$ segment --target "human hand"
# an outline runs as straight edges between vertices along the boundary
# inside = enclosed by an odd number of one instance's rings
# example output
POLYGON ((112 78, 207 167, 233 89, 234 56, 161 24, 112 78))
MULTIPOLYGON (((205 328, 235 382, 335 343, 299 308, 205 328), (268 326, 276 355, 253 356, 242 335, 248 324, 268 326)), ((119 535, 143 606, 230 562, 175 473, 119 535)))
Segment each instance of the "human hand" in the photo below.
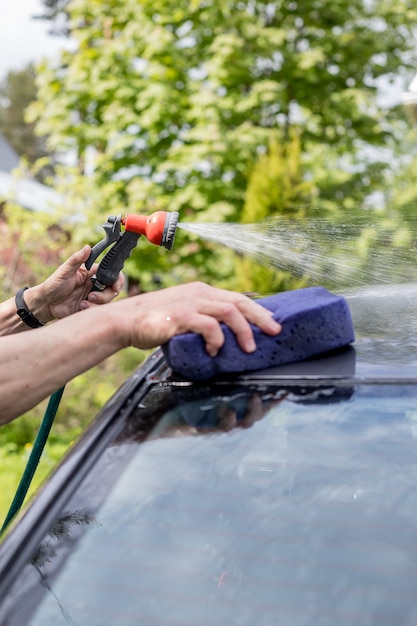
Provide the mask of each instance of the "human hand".
POLYGON ((207 395, 203 393, 198 400, 188 400, 194 393, 188 394, 187 388, 175 388, 174 395, 177 399, 175 407, 167 411, 152 431, 153 438, 170 436, 187 435, 194 435, 199 432, 205 433, 222 431, 227 432, 239 427, 245 429, 250 428, 287 397, 288 393, 283 390, 263 393, 246 391, 233 391, 225 395, 207 395))
POLYGON ((254 423, 262 419, 269 410, 281 402, 285 398, 287 394, 283 394, 275 398, 268 398, 268 401, 264 401, 263 397, 258 393, 246 394, 246 403, 243 415, 239 415, 239 408, 236 407, 234 402, 223 402, 219 409, 218 418, 219 416, 218 429, 228 431, 238 426, 246 429, 252 427, 254 423))
POLYGON ((160 290, 133 297, 116 304, 120 309, 118 325, 127 335, 127 344, 143 349, 149 349, 163 344, 176 335, 188 332, 194 332, 202 335, 206 343, 206 350, 211 356, 215 356, 225 341, 220 322, 225 323, 234 333, 241 348, 247 352, 255 352, 256 346, 250 323, 254 324, 268 335, 277 335, 281 330, 280 324, 273 320, 271 312, 243 294, 213 287, 200 282, 196 282, 160 290))
POLYGON ((37 310, 39 318, 45 322, 55 319, 63 318, 76 312, 98 304, 106 304, 118 295, 124 284, 124 277, 122 273, 115 283, 101 292, 97 291, 91 292, 92 285, 91 278, 95 272, 98 265, 93 265, 89 271, 83 265, 90 255, 91 247, 87 245, 72 255, 61 265, 55 271, 51 276, 38 286, 28 290, 25 294, 25 298, 30 309, 36 308, 31 303, 31 298, 37 300, 38 304, 37 310))

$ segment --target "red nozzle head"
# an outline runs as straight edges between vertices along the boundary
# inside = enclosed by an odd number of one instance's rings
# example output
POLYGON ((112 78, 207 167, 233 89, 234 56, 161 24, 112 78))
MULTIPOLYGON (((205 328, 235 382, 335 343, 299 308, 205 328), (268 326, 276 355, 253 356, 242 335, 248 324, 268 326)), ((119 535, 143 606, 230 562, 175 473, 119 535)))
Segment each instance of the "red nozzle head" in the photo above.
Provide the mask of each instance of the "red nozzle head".
POLYGON ((128 214, 123 217, 121 221, 127 231, 133 232, 144 236, 152 243, 156 245, 163 246, 170 250, 173 246, 178 219, 178 212, 157 211, 148 216, 132 214, 128 214))

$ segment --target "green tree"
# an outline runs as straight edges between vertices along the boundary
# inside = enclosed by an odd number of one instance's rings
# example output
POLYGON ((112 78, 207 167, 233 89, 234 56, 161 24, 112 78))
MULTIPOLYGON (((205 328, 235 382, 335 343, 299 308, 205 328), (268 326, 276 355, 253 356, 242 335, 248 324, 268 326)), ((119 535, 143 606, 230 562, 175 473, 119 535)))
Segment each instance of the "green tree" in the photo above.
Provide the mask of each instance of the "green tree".
MULTIPOLYGON (((313 181, 307 181, 303 169, 301 147, 299 135, 295 133, 284 145, 279 143, 277 138, 272 137, 267 152, 259 157, 250 173, 241 218, 241 223, 252 224, 273 219, 286 222, 288 228, 290 221, 297 221, 306 217, 314 199, 315 187, 313 181)), ((305 286, 303 276, 294 282, 294 276, 285 271, 259 264, 249 257, 244 258, 236 257, 236 276, 237 288, 246 292, 254 291, 260 293, 280 291, 290 288, 305 286)), ((265 237, 268 231, 266 226, 263 230, 265 237)))
MULTIPOLYGON (((71 32, 78 45, 76 53, 64 52, 59 66, 44 66, 38 77, 39 95, 37 104, 31 107, 31 121, 37 121, 39 133, 49 136, 49 148, 76 155, 76 169, 68 179, 74 200, 87 201, 94 215, 116 212, 114 207, 126 207, 135 212, 157 209, 179 210, 182 220, 219 221, 240 219, 245 202, 249 177, 259 156, 267 150, 273 136, 284 147, 294 128, 298 130, 304 167, 313 181, 318 202, 325 211, 349 211, 352 206, 361 206, 370 193, 381 187, 396 148, 396 132, 403 113, 397 109, 387 110, 378 98, 380 81, 387 83, 415 68, 416 52, 411 35, 417 21, 417 10, 412 0, 360 0, 284 2, 200 0, 75 0, 68 5, 71 32)), ((223 279, 233 276, 233 264, 222 262, 222 253, 211 246, 188 244, 181 234, 181 244, 164 268, 172 281, 185 274, 178 269, 187 265, 187 276, 223 279), (168 272, 172 263, 176 272, 168 272)), ((140 258, 140 272, 143 277, 155 267, 156 253, 147 250, 140 258)))
POLYGON ((67 7, 70 1, 71 0, 41 0, 42 8, 41 13, 33 16, 34 19, 48 20, 51 24, 50 29, 50 34, 62 37, 63 36, 69 36, 70 32, 68 21, 68 16, 67 7))
MULTIPOLYGON (((51 157, 46 148, 46 137, 38 136, 34 131, 34 122, 28 123, 25 119, 25 112, 30 103, 36 98, 36 84, 35 80, 36 72, 34 65, 31 64, 19 71, 10 71, 0 85, 0 131, 19 155, 31 166, 48 156, 51 157)), ((52 171, 51 167, 47 167, 44 162, 42 167, 37 169, 37 177, 43 181, 52 171)))

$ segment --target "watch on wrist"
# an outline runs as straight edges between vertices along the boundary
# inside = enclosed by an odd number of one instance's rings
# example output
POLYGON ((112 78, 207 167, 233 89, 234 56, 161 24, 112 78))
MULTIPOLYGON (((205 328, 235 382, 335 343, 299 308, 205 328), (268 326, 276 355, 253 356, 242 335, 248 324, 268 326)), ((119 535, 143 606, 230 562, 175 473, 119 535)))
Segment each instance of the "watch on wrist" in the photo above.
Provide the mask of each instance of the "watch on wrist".
POLYGON ((16 293, 15 300, 17 310, 17 314, 25 324, 32 328, 36 328, 44 326, 44 323, 35 317, 32 312, 28 309, 24 299, 24 291, 28 289, 26 285, 16 293))

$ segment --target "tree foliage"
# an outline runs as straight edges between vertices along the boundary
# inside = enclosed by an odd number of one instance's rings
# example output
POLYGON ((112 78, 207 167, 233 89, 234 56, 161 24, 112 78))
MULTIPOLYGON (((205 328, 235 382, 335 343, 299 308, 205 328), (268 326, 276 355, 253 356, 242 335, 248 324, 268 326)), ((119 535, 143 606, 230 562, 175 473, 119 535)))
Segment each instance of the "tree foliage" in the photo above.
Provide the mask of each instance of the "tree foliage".
POLYGON ((58 36, 69 36, 70 33, 68 23, 67 7, 70 1, 71 0, 41 0, 41 4, 43 5, 41 12, 33 17, 36 19, 48 20, 50 23, 50 34, 58 36))
MULTIPOLYGON (((37 122, 39 133, 49 136, 50 150, 74 154, 76 169, 68 179, 73 199, 89 205, 94 216, 115 212, 115 207, 128 207, 128 211, 177 210, 182 221, 238 221, 248 206, 249 181, 258 159, 262 159, 273 141, 285 151, 294 131, 298 133, 304 173, 312 182, 312 195, 324 210, 332 212, 362 205, 370 193, 381 187, 396 148, 398 133, 405 125, 400 109, 387 109, 379 97, 380 87, 414 71, 417 54, 410 37, 417 20, 417 9, 411 0, 316 0, 283 2, 206 0, 73 0, 67 7, 71 32, 78 45, 75 53, 63 52, 59 66, 42 66, 38 79, 39 94, 37 103, 31 107, 30 120, 37 122)), ((181 234, 181 244, 170 259, 176 267, 193 267, 200 277, 224 279, 233 272, 229 265, 222 269, 221 254, 211 246, 188 244, 181 234)), ((139 271, 143 276, 155 266, 155 251, 141 254, 139 271)), ((174 281, 169 262, 161 266, 174 281)), ((284 208, 277 206, 268 208, 274 215, 284 208)))
MULTIPOLYGON (((30 64, 21 70, 8 72, 0 85, 0 131, 21 158, 22 156, 29 166, 39 164, 40 159, 51 158, 46 148, 46 137, 38 136, 34 130, 34 123, 28 123, 25 119, 25 112, 30 103, 36 98, 36 84, 35 80, 36 72, 34 65, 30 64)), ((43 162, 42 166, 36 168, 37 179, 43 180, 52 173, 52 168, 43 162)))

